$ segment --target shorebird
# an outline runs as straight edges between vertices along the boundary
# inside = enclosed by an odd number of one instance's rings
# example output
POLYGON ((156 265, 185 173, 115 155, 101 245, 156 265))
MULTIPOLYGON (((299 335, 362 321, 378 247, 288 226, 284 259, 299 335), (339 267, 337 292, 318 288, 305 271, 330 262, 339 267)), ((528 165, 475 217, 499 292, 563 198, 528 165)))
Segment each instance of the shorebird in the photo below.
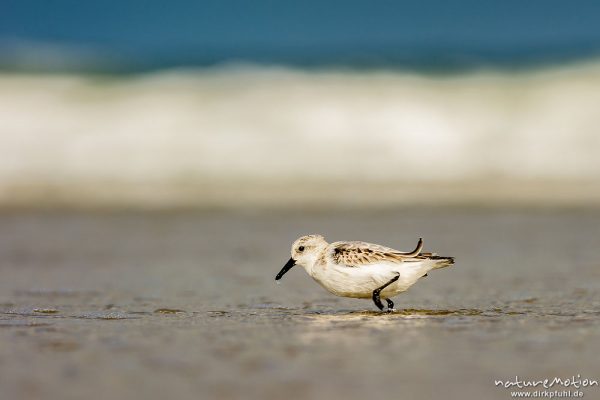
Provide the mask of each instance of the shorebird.
POLYGON ((390 298, 408 289, 420 278, 427 275, 430 270, 446 267, 454 264, 454 257, 443 257, 433 253, 421 253, 423 242, 421 238, 413 251, 403 252, 380 245, 357 241, 340 241, 329 244, 322 235, 308 235, 301 237, 294 242, 291 249, 291 257, 274 279, 278 281, 295 265, 301 265, 311 277, 327 290, 337 296, 356 298, 371 298, 380 311, 384 310, 381 298, 387 302, 388 312, 394 311, 394 303, 390 298))

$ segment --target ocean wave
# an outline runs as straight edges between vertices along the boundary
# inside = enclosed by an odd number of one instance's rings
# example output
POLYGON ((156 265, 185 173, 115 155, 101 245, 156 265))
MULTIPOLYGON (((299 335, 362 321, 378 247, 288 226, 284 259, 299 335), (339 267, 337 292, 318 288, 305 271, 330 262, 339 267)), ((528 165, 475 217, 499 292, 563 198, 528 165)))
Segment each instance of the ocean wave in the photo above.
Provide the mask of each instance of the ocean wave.
POLYGON ((172 187, 210 183, 214 185, 258 182, 282 185, 341 182, 365 182, 371 184, 412 182, 521 181, 600 181, 600 61, 515 73, 503 71, 479 71, 455 75, 425 75, 389 70, 370 71, 314 70, 244 66, 175 71, 120 77, 80 75, 0 74, 0 197, 9 198, 11 188, 40 185, 67 188, 101 185, 106 188, 156 184, 172 187))

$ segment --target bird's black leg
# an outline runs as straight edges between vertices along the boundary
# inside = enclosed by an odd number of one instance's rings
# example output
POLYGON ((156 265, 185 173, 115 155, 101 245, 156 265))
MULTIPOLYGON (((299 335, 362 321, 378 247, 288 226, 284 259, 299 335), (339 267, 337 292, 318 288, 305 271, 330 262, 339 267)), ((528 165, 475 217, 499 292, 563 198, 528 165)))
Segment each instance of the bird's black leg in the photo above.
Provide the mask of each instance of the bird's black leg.
POLYGON ((390 311, 394 308, 394 304, 392 300, 390 299, 386 299, 386 301, 388 305, 388 311, 390 311))
POLYGON ((379 289, 375 289, 377 290, 373 291, 372 298, 375 304, 380 310, 381 311, 383 311, 384 307, 382 303, 381 302, 379 294, 379 289))
MULTIPOLYGON (((382 286, 378 288, 373 291, 372 298, 376 306, 382 311, 383 311, 384 307, 382 303, 381 304, 380 295, 381 291, 391 284, 395 282, 399 279, 400 275, 398 274, 388 282, 382 286)), ((388 299, 385 300, 388 302, 388 306, 391 301, 388 299)))

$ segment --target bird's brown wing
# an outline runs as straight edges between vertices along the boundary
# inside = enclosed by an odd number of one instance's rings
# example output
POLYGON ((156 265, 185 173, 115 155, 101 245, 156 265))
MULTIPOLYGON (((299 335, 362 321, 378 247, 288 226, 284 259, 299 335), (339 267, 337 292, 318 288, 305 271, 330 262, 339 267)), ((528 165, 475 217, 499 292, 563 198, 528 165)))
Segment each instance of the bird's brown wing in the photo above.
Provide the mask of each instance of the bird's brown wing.
POLYGON ((422 246, 422 240, 420 240, 416 249, 411 252, 405 253, 394 249, 379 245, 365 242, 355 241, 350 242, 346 241, 333 243, 329 246, 328 255, 331 261, 337 264, 352 267, 357 267, 384 262, 401 263, 407 261, 411 261, 417 259, 422 246))

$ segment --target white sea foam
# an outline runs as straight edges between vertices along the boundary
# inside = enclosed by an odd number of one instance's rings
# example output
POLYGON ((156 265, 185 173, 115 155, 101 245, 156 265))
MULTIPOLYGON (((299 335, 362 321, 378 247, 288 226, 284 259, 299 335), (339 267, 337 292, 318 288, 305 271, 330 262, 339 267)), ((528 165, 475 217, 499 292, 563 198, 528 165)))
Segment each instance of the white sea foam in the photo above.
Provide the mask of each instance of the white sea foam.
POLYGON ((75 187, 79 184, 127 185, 148 184, 188 185, 197 182, 330 182, 338 180, 459 182, 496 178, 510 180, 571 180, 600 181, 600 63, 590 63, 517 73, 483 71, 451 76, 427 76, 395 71, 308 71, 280 68, 253 67, 161 72, 155 74, 115 79, 68 75, 0 75, 0 189, 5 199, 10 187, 40 184, 75 187))

